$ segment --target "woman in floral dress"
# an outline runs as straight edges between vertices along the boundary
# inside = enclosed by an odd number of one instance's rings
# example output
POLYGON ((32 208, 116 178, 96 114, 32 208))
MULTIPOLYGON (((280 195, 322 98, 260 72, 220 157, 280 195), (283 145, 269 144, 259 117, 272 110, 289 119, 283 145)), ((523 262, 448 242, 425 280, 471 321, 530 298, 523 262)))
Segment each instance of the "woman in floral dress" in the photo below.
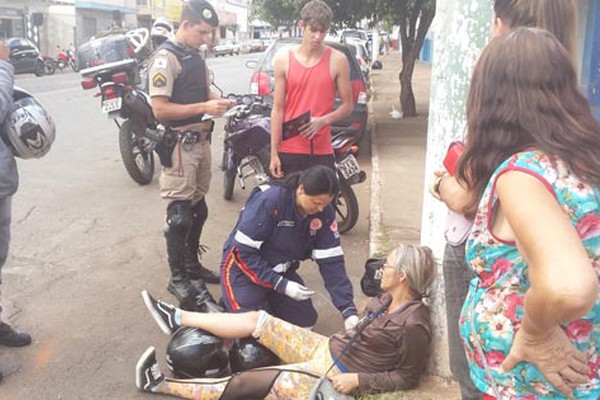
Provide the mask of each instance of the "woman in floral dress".
POLYGON ((592 115, 586 98, 579 92, 576 73, 568 53, 550 32, 533 28, 520 28, 495 39, 486 47, 474 71, 467 106, 468 131, 465 152, 459 163, 458 178, 473 194, 473 207, 477 208, 473 229, 467 243, 466 260, 476 275, 472 282, 461 313, 460 327, 474 384, 491 399, 596 399, 600 397, 599 365, 600 319, 599 283, 600 265, 600 126, 592 115))

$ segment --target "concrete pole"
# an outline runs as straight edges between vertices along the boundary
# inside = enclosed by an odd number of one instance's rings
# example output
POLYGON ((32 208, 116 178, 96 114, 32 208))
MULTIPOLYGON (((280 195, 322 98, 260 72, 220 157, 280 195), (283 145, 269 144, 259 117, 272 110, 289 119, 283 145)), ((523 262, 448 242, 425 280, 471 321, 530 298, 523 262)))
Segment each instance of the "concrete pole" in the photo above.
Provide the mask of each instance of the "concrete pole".
POLYGON ((434 170, 441 168, 443 158, 450 142, 463 139, 466 125, 465 110, 470 78, 475 63, 482 49, 488 41, 492 14, 491 2, 476 0, 455 0, 453 1, 438 1, 434 32, 434 50, 430 98, 430 105, 425 174, 425 190, 422 219, 421 242, 431 247, 440 263, 438 273, 438 278, 434 284, 432 303, 433 321, 435 329, 434 342, 434 351, 430 368, 433 374, 447 377, 451 376, 448 357, 447 330, 445 313, 444 286, 441 264, 445 243, 444 230, 447 213, 446 207, 428 194, 428 184, 434 170))

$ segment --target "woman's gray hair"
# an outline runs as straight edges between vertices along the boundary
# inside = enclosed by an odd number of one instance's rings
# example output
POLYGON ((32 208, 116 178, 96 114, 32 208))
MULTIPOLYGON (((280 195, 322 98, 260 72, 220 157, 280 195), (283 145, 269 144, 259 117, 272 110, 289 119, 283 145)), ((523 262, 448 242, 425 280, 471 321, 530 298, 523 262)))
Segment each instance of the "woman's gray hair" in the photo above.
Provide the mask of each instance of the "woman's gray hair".
POLYGON ((435 276, 436 266, 436 261, 431 249, 426 246, 411 244, 399 244, 395 251, 394 267, 397 272, 403 271, 406 273, 410 289, 417 298, 427 297, 430 286, 435 276))

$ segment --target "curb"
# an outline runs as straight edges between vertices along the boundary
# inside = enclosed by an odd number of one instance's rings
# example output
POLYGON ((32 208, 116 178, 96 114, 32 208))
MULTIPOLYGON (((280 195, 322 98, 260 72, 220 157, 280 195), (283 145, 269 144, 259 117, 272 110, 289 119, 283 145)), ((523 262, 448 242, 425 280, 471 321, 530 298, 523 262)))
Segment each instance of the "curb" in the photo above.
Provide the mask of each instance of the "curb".
MULTIPOLYGON (((381 235, 382 231, 381 214, 381 186, 379 170, 380 170, 377 131, 377 124, 374 116, 373 107, 373 92, 369 104, 369 111, 371 122, 371 130, 370 134, 371 144, 371 180, 370 209, 369 250, 369 257, 373 257, 380 251, 381 245, 381 235)), ((371 88, 373 88, 373 82, 371 79, 371 88)))

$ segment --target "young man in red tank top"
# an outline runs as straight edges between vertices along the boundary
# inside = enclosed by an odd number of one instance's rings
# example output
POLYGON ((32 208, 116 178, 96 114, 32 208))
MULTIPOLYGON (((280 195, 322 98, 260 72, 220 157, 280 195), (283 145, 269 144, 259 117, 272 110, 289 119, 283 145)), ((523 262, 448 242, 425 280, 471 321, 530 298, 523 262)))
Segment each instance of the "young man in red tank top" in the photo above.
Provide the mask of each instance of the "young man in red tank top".
POLYGON ((322 0, 311 0, 302 9, 299 27, 302 32, 302 41, 300 45, 284 49, 276 55, 274 63, 274 102, 271 117, 271 152, 270 171, 273 177, 280 178, 295 171, 303 170, 317 164, 334 167, 333 151, 331 143, 331 124, 342 119, 351 113, 354 105, 352 101, 349 66, 346 55, 325 45, 324 40, 334 15, 331 10, 322 0), (300 134, 282 139, 282 124, 306 113, 310 110, 311 120, 299 129, 300 134), (335 111, 333 110, 336 92, 341 96, 341 104, 335 111))

